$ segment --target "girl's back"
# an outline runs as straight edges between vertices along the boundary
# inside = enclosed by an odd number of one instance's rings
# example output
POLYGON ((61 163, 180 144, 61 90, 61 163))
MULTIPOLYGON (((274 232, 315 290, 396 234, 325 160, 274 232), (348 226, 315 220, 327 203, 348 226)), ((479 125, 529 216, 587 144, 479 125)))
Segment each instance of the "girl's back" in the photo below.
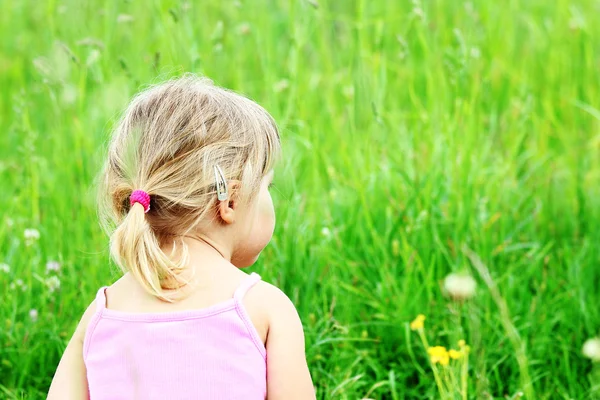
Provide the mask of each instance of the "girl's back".
MULTIPOLYGON (((257 274, 245 276, 229 299, 204 307, 207 296, 196 296, 185 303, 204 306, 163 313, 164 303, 155 304, 152 298, 144 299, 143 293, 132 297, 132 292, 140 289, 138 284, 127 277, 123 278, 109 290, 101 287, 96 297, 96 311, 89 323, 83 349, 83 356, 86 364, 90 396, 97 399, 196 399, 199 393, 209 399, 264 399, 266 395, 266 350, 262 336, 254 326, 244 299, 247 292, 261 280, 257 274), (136 304, 128 304, 127 298, 139 298, 136 304), (107 292, 115 298, 107 306, 107 292), (133 307, 144 312, 132 312, 133 307)), ((256 321, 264 322, 257 304, 251 304, 256 321)), ((186 305, 178 304, 178 309, 186 305)))

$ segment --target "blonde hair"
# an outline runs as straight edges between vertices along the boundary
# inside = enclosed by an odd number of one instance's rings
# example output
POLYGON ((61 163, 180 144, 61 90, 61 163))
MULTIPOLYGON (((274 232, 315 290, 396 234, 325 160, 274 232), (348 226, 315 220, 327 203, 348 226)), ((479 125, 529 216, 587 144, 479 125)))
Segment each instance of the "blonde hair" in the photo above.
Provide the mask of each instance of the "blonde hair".
POLYGON ((240 95, 214 85, 210 80, 192 75, 188 75, 149 87, 138 95, 131 102, 114 131, 108 152, 108 158, 101 176, 100 221, 110 237, 111 255, 124 272, 129 271, 148 292, 165 301, 175 301, 175 295, 166 292, 165 281, 175 280, 180 286, 186 283, 179 277, 187 262, 188 254, 182 237, 216 216, 217 197, 214 166, 219 165, 228 181, 233 179, 241 181, 239 195, 242 201, 250 201, 258 192, 262 178, 271 170, 280 150, 279 134, 273 118, 258 104, 240 95), (150 210, 147 214, 139 202, 130 207, 130 196, 133 190, 143 190, 151 196, 150 210), (175 245, 178 238, 180 245, 178 249, 180 255, 176 261, 162 251, 161 246, 170 241, 175 245))

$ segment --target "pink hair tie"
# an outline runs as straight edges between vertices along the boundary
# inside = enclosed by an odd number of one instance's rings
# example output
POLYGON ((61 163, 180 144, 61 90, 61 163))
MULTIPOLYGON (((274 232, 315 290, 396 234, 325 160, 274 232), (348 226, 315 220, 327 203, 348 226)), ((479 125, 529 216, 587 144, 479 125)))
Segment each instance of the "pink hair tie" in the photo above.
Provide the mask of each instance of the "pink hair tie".
POLYGON ((144 208, 144 212, 147 213, 150 209, 150 196, 147 192, 140 190, 137 190, 133 191, 130 197, 130 205, 132 206, 136 203, 140 203, 144 208))

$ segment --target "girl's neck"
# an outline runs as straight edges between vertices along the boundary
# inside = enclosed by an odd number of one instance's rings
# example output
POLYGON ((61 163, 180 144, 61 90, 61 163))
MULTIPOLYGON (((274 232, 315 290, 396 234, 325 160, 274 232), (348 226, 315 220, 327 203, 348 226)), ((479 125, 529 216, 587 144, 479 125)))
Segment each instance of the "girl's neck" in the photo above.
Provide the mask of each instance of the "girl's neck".
MULTIPOLYGON (((186 293, 200 287, 207 286, 216 276, 226 272, 231 269, 238 269, 230 263, 231 255, 223 246, 219 246, 214 240, 202 235, 186 235, 181 237, 188 249, 188 256, 187 263, 184 269, 180 274, 181 281, 172 279, 161 282, 163 288, 168 289, 178 290, 182 292, 182 297, 186 297, 186 293), (182 287, 182 281, 186 283, 182 287)), ((176 245, 173 243, 163 246, 162 249, 165 254, 172 254, 173 249, 178 250, 173 254, 177 257, 180 253, 180 240, 176 245)))
MULTIPOLYGON (((194 248, 198 248, 198 245, 203 246, 208 250, 212 249, 220 255, 224 260, 231 261, 231 256, 223 249, 219 249, 219 246, 212 240, 204 236, 200 235, 196 236, 188 235, 184 235, 184 242, 190 242, 186 239, 188 239, 197 244, 194 248)), ((190 243, 186 243, 190 249, 190 243)))

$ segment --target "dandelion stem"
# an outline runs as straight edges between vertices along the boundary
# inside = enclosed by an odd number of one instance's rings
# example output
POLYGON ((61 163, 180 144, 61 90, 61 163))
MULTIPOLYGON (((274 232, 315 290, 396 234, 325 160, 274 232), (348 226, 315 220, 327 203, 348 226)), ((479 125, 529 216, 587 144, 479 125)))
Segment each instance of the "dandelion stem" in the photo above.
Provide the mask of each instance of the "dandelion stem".
POLYGON ((525 349, 525 345, 512 321, 506 300, 502 296, 486 265, 482 261, 478 255, 471 250, 465 245, 462 249, 467 256, 486 284, 499 310, 503 327, 514 349, 519 368, 522 388, 525 393, 527 399, 532 399, 536 398, 529 372, 527 355, 525 349))
POLYGON ((463 350, 462 364, 461 379, 462 384, 461 391, 462 399, 467 400, 467 389, 468 367, 468 358, 469 356, 468 351, 463 350))

